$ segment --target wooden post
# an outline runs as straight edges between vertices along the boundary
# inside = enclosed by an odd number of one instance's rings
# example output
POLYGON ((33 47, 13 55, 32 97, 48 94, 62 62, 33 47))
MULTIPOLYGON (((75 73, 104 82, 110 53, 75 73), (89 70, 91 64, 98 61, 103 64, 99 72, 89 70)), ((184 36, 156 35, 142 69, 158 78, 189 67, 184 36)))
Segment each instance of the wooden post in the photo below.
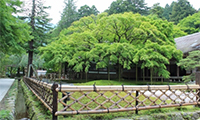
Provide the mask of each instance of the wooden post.
POLYGON ((143 68, 143 83, 145 80, 145 68, 143 68))
POLYGON ((137 63, 136 65, 136 69, 135 67, 136 71, 136 84, 138 80, 138 72, 137 63))
POLYGON ((195 75, 195 81, 197 85, 200 85, 200 72, 196 72, 195 75))
POLYGON ((57 100, 58 96, 58 91, 57 93, 56 89, 58 86, 58 84, 53 84, 52 88, 53 96, 53 107, 52 116, 52 120, 57 120, 57 116, 54 114, 57 112, 58 106, 57 100))
POLYGON ((138 102, 137 98, 138 100, 137 96, 138 98, 139 93, 140 92, 136 91, 136 106, 135 104, 136 109, 135 114, 139 115, 138 114, 138 109, 137 108, 138 102))
POLYGON ((177 66, 177 77, 179 77, 179 66, 177 66))
MULTIPOLYGON (((200 85, 200 72, 196 72, 195 75, 195 81, 197 85, 200 85)), ((196 92, 199 92, 197 95, 198 97, 196 97, 196 100, 199 100, 196 102, 199 102, 200 101, 199 97, 200 98, 200 93, 200 89, 197 89, 196 92)), ((198 104, 195 106, 200 107, 200 105, 198 104)))

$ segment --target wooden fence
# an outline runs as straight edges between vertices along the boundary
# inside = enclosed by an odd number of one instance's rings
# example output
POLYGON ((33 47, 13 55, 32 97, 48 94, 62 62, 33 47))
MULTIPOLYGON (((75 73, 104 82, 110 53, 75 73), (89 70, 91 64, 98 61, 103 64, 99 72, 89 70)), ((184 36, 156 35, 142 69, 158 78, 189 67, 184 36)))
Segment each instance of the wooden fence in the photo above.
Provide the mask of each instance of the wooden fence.
POLYGON ((200 104, 200 85, 154 85, 148 86, 150 85, 135 86, 131 85, 111 86, 95 86, 97 85, 89 86, 70 86, 58 84, 51 84, 30 78, 24 77, 24 81, 29 88, 52 113, 53 119, 57 119, 57 115, 71 115, 78 114, 101 113, 121 112, 130 111, 136 111, 136 114, 140 110, 152 109, 159 108, 173 107, 191 105, 196 105, 200 104))

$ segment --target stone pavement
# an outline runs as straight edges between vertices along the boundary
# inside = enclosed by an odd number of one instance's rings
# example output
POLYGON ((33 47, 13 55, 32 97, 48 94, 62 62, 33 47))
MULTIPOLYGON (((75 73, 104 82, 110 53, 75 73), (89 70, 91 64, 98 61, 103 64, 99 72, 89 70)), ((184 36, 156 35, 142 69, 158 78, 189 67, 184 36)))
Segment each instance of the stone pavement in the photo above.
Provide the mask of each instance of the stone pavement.
POLYGON ((10 88, 14 81, 14 79, 6 78, 0 78, 0 103, 1 101, 4 97, 10 88))

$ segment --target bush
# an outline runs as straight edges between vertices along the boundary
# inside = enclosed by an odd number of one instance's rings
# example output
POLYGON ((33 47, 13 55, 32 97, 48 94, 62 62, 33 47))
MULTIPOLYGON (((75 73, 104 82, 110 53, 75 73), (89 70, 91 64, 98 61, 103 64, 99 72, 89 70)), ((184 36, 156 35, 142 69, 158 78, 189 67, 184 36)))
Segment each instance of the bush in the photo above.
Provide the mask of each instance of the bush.
POLYGON ((0 113, 0 119, 3 120, 12 120, 13 118, 10 112, 10 111, 5 110, 1 110, 0 113))

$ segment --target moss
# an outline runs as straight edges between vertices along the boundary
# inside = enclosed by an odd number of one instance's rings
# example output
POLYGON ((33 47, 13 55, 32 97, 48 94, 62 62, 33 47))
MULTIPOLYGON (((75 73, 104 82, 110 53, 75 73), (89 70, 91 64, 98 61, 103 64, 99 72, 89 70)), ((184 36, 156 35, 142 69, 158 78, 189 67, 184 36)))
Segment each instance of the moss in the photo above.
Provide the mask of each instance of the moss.
POLYGON ((35 96, 27 87, 22 80, 21 83, 23 89, 24 95, 25 100, 26 98, 26 104, 29 115, 29 118, 33 120, 38 120, 51 119, 51 115, 47 114, 45 109, 44 109, 45 107, 43 105, 35 96))

